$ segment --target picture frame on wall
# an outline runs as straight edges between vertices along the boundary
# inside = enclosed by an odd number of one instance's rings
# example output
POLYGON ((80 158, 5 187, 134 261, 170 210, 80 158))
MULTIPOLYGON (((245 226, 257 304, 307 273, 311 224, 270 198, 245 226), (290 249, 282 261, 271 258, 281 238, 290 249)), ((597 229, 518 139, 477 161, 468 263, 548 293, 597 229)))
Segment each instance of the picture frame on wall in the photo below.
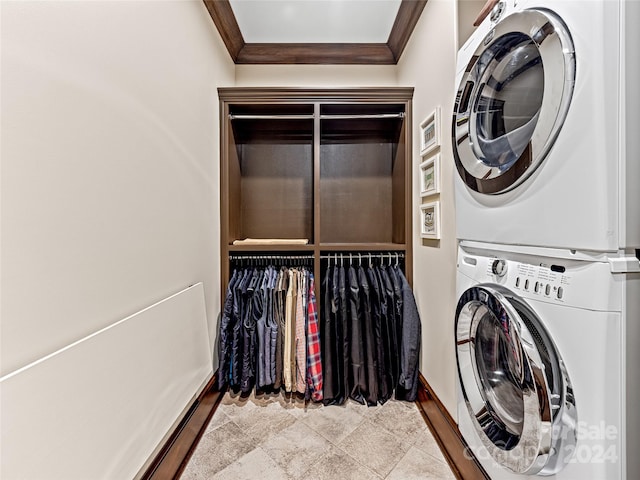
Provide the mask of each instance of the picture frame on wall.
POLYGON ((427 239, 440 239, 440 206, 439 201, 436 201, 421 205, 420 210, 420 225, 421 237, 427 239))
POLYGON ((420 187, 420 196, 423 197, 439 193, 440 191, 440 179, 439 181, 440 173, 440 155, 439 153, 426 159, 419 165, 420 173, 419 171, 420 187))
POLYGON ((430 115, 421 122, 420 127, 420 153, 423 157, 426 154, 431 152, 440 146, 440 109, 438 106, 430 115))

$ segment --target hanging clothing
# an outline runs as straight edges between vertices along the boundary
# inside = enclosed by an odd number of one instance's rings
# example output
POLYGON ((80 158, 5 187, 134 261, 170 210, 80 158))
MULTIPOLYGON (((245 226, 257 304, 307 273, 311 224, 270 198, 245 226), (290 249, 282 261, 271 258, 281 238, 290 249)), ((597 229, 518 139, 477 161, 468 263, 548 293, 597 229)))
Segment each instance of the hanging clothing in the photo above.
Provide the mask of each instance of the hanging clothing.
POLYGON ((285 322, 286 293, 288 289, 288 274, 285 268, 283 267, 278 271, 275 292, 275 321, 277 330, 276 335, 275 366, 274 389, 280 389, 283 381, 283 358, 285 322))
POLYGON ((372 312, 371 297, 369 289, 369 284, 363 267, 360 265, 357 270, 361 306, 360 310, 364 360, 367 387, 365 397, 368 405, 375 406, 378 401, 377 359, 374 337, 374 329, 372 317, 372 312))
POLYGON ((256 321, 257 343, 257 379, 256 384, 258 388, 263 388, 267 383, 267 372, 268 366, 266 362, 268 361, 268 350, 267 339, 270 339, 270 335, 267 334, 266 318, 268 314, 268 310, 266 307, 266 302, 268 274, 263 274, 261 284, 256 294, 261 311, 256 321))
POLYGON ((218 389, 222 390, 228 384, 230 375, 231 357, 232 344, 231 337, 233 317, 233 298, 234 286, 239 277, 238 272, 234 271, 227 288, 222 316, 220 322, 220 340, 218 354, 219 366, 220 366, 217 380, 218 384, 218 389))
POLYGON ((315 287, 313 274, 309 273, 309 298, 307 314, 307 387, 312 400, 318 402, 323 400, 323 370, 321 357, 320 338, 320 334, 316 306, 315 287))
POLYGON ((295 320, 297 300, 297 276, 295 270, 289 270, 289 287, 287 292, 286 303, 285 334, 284 365, 284 375, 285 392, 292 392, 294 387, 295 369, 295 320))
POLYGON ((234 269, 227 287, 219 326, 218 343, 219 376, 218 385, 221 389, 227 387, 246 393, 255 388, 259 390, 284 388, 289 392, 298 392, 316 401, 322 401, 322 368, 319 325, 316 308, 316 299, 311 274, 308 269, 267 266, 234 269))
POLYGON ((306 307, 306 281, 307 271, 298 272, 298 288, 296 305, 295 326, 295 390, 299 393, 304 394, 307 386, 306 379, 307 368, 306 367, 306 317, 305 313, 306 307))
POLYGON ((340 404, 348 398, 369 405, 383 404, 395 393, 396 398, 411 401, 417 399, 418 383, 418 366, 421 337, 421 325, 412 291, 400 267, 396 266, 369 263, 368 267, 361 266, 362 260, 348 261, 346 267, 342 259, 334 264, 329 264, 325 273, 321 290, 323 308, 320 315, 321 347, 324 372, 324 401, 325 405, 340 404))
POLYGON ((342 404, 350 395, 353 383, 351 371, 351 363, 350 359, 351 349, 351 325, 349 321, 348 312, 346 277, 346 273, 342 263, 338 270, 338 324, 340 339, 342 339, 342 355, 339 361, 342 371, 342 386, 341 390, 342 398, 342 404))
POLYGON ((421 323, 415 299, 407 280, 399 269, 395 272, 401 281, 402 313, 402 319, 400 370, 400 374, 398 384, 399 395, 400 399, 410 401, 416 401, 419 381, 418 379, 419 371, 418 367, 421 338, 421 323))
POLYGON ((302 394, 307 399, 328 405, 341 404, 349 398, 367 405, 383 404, 394 395, 398 399, 413 401, 417 398, 421 323, 412 291, 400 267, 371 262, 365 267, 360 260, 330 264, 323 273, 320 302, 322 308, 319 316, 313 274, 308 269, 266 266, 233 269, 224 300, 218 335, 219 387, 247 393, 254 388, 258 390, 284 389, 288 392, 302 394))
POLYGON ((262 306, 260 293, 256 292, 259 286, 263 272, 254 269, 252 273, 246 289, 243 294, 246 300, 247 309, 246 307, 242 328, 243 347, 242 352, 242 368, 240 384, 240 390, 244 393, 251 392, 256 380, 257 321, 261 314, 262 306))
POLYGON ((349 306, 348 314, 350 341, 350 350, 349 361, 351 366, 350 373, 350 383, 351 387, 349 395, 352 399, 362 404, 366 403, 367 382, 365 376, 365 371, 366 367, 365 363, 361 323, 362 322, 360 306, 359 289, 358 281, 354 267, 350 265, 347 271, 347 275, 349 288, 348 290, 349 294, 348 298, 349 306))
POLYGON ((270 269, 270 274, 267 297, 269 313, 266 320, 267 326, 268 338, 267 343, 269 356, 265 366, 268 370, 266 385, 270 385, 275 383, 276 371, 276 351, 278 331, 278 323, 276 319, 275 306, 275 291, 278 275, 278 270, 272 267, 270 269))
POLYGON ((382 405, 390 398, 393 390, 391 379, 389 354, 390 350, 386 310, 386 297, 382 291, 380 285, 379 278, 373 267, 369 266, 367 269, 367 276, 370 287, 373 333, 373 337, 376 359, 376 377, 378 385, 378 400, 382 405))
POLYGON ((334 363, 337 356, 336 320, 335 322, 336 313, 333 306, 332 283, 330 277, 332 273, 330 269, 326 269, 322 285, 321 299, 323 299, 322 308, 324 321, 319 322, 321 341, 324 348, 321 348, 321 353, 323 372, 323 404, 330 405, 334 403, 338 394, 338 376, 337 367, 334 363))

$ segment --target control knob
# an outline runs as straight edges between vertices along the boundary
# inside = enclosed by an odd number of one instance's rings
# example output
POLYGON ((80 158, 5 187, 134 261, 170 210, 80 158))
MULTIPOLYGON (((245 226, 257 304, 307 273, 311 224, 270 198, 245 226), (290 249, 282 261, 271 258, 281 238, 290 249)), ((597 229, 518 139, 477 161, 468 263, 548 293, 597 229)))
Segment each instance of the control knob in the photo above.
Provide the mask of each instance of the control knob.
POLYGON ((491 268, 492 273, 499 277, 503 277, 506 273, 507 271, 507 265, 505 260, 503 259, 497 259, 493 261, 491 268))

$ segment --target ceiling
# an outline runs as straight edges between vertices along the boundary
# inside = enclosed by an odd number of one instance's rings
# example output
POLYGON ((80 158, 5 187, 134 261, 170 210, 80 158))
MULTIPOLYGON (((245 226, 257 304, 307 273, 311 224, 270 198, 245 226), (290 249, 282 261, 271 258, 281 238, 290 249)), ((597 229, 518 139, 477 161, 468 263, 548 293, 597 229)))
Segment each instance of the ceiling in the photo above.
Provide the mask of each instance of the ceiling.
POLYGON ((396 64, 428 0, 203 0, 235 64, 396 64))
POLYGON ((326 1, 318 0, 298 1, 284 0, 278 1, 266 0, 230 0, 231 6, 244 40, 250 43, 383 43, 387 41, 400 5, 400 0, 357 1, 326 1))

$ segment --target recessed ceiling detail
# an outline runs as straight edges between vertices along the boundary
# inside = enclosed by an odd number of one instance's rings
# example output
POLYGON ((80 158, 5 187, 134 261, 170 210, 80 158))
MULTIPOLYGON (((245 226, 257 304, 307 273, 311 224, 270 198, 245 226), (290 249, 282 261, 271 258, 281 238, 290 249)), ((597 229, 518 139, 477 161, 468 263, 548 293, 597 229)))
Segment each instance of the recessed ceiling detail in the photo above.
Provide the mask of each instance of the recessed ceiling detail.
POLYGON ((401 2, 400 0, 354 1, 296 0, 230 0, 230 4, 244 39, 248 43, 385 43, 388 39, 401 2))
POLYGON ((203 0, 235 64, 396 64, 428 0, 230 0, 203 0))

